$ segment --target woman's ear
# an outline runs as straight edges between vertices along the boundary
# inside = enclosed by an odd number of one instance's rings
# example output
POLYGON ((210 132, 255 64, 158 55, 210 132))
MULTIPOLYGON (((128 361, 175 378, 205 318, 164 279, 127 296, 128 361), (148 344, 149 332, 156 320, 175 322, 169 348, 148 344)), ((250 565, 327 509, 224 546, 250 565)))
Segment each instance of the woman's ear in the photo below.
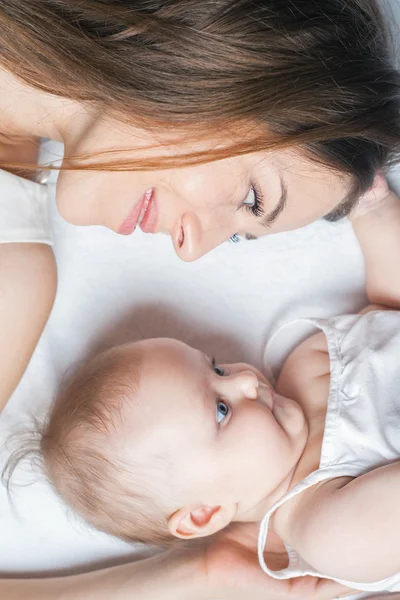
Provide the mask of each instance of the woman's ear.
POLYGON ((236 513, 236 504, 228 506, 209 506, 205 505, 189 506, 184 506, 177 510, 170 518, 168 522, 169 531, 176 537, 183 539, 192 539, 211 535, 221 530, 231 523, 236 513))

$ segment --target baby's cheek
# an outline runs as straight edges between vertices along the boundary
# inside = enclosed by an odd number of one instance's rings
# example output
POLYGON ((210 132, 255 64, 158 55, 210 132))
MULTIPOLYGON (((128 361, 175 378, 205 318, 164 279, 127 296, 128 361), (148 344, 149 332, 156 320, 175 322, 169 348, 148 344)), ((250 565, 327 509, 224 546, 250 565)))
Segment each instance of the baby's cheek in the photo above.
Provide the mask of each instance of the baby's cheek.
POLYGON ((249 448, 253 454, 260 456, 271 450, 271 447, 275 446, 274 439, 275 438, 273 424, 264 411, 257 411, 251 420, 247 423, 246 428, 248 432, 248 442, 249 448))

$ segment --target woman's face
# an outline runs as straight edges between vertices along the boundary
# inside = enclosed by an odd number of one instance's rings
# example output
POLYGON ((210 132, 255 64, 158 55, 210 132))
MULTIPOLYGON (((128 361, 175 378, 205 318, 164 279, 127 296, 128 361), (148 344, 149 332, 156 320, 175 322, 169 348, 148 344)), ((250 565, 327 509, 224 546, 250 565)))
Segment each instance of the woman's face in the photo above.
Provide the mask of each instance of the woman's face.
MULTIPOLYGON (((57 199, 60 212, 65 219, 76 225, 102 225, 120 234, 129 235, 139 225, 147 233, 164 233, 170 235, 178 256, 186 261, 196 260, 235 234, 258 237, 267 234, 299 228, 328 214, 345 200, 350 186, 349 179, 306 158, 294 150, 280 150, 269 152, 257 152, 194 166, 148 171, 115 172, 105 171, 62 171, 58 180, 57 199)), ((66 154, 89 154, 118 148, 121 152, 109 154, 105 159, 154 158, 161 156, 176 156, 182 153, 206 147, 182 142, 179 146, 162 143, 146 131, 102 117, 95 122, 82 138, 73 143, 66 141, 66 154)), ((217 145, 210 142, 208 147, 212 149, 217 145)))

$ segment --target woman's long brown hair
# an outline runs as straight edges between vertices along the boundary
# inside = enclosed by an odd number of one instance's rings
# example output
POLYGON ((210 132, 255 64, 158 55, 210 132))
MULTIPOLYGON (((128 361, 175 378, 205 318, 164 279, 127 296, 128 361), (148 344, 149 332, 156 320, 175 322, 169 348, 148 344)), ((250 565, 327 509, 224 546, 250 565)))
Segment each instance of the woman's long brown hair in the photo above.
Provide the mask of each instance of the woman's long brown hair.
POLYGON ((112 159, 112 153, 98 161, 89 156, 71 157, 67 168, 128 170, 166 168, 191 164, 249 152, 296 145, 316 160, 353 177, 360 193, 370 185, 375 172, 397 158, 400 145, 400 76, 393 64, 386 31, 374 0, 2 0, 0 7, 0 64, 34 88, 100 108, 122 120, 155 130, 169 130, 174 137, 197 140, 219 132, 224 144, 213 150, 189 153, 176 157, 161 157, 151 162, 146 159, 112 159))

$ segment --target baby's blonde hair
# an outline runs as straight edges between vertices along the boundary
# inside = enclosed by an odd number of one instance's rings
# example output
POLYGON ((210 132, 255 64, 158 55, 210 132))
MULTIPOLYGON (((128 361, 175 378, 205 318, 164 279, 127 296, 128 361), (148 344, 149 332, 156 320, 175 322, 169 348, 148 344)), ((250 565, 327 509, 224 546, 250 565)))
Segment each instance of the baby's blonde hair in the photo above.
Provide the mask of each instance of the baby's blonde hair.
MULTIPOLYGON (((166 495, 158 489, 164 476, 168 476, 168 457, 159 455, 145 456, 136 451, 135 460, 124 460, 120 443, 127 431, 126 416, 140 385, 142 355, 134 345, 114 347, 82 365, 62 388, 50 412, 40 439, 40 452, 46 475, 59 495, 88 522, 100 530, 126 540, 167 546, 173 539, 167 528, 168 514, 166 495)), ((135 430, 130 417, 128 434, 134 445, 135 430)))

